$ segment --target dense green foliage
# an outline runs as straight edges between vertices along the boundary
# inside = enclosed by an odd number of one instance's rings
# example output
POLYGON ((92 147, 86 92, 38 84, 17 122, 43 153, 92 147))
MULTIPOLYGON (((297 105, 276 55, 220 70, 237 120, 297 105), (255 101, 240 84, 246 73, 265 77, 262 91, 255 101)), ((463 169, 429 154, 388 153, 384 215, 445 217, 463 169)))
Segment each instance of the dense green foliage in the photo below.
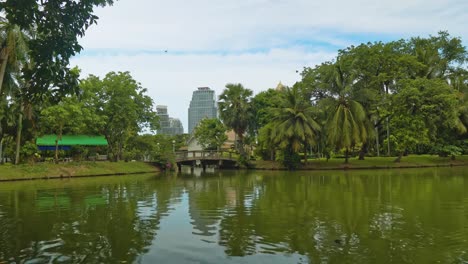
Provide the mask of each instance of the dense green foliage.
POLYGON ((219 150, 223 144, 227 139, 226 133, 226 129, 219 119, 210 119, 204 118, 206 119, 202 119, 195 129, 194 136, 197 140, 197 142, 201 145, 203 149, 208 150, 219 150))
MULTIPOLYGON (((82 0, 78 1, 70 0, 25 1, 5 0, 0 3, 0 12, 6 17, 1 17, 1 22, 13 25, 30 36, 28 54, 31 61, 30 67, 25 67, 21 69, 23 79, 27 81, 24 93, 31 100, 38 100, 48 93, 61 96, 78 89, 78 76, 70 69, 69 59, 81 51, 82 47, 78 44, 78 38, 84 36, 86 29, 97 22, 98 17, 93 14, 94 7, 113 3, 113 0, 82 0)), ((2 42, 1 51, 8 47, 2 42)))
POLYGON ((345 156, 348 163, 348 156, 358 154, 361 160, 366 155, 378 155, 385 153, 390 156, 397 155, 400 162, 402 156, 411 153, 419 154, 428 153, 442 156, 455 155, 468 152, 466 147, 468 118, 468 73, 466 65, 468 58, 466 48, 462 45, 461 38, 452 37, 446 32, 441 32, 437 35, 426 38, 418 37, 386 43, 379 42, 362 44, 339 50, 336 58, 313 67, 306 67, 301 74, 303 78, 291 88, 283 87, 262 92, 250 99, 246 96, 242 106, 246 111, 238 111, 239 105, 226 100, 227 95, 233 94, 232 87, 228 87, 220 98, 220 114, 224 123, 234 129, 233 120, 249 125, 238 131, 246 137, 256 137, 256 153, 263 159, 282 160, 292 166, 296 156, 300 153, 322 157, 345 156), (227 114, 237 118, 226 118, 227 114))
POLYGON ((132 78, 128 72, 110 72, 101 80, 95 76, 90 76, 86 79, 82 81, 81 87, 83 91, 82 97, 86 107, 93 109, 97 115, 97 121, 106 120, 102 122, 89 123, 89 126, 94 126, 95 131, 105 136, 108 141, 110 154, 114 160, 121 160, 127 140, 138 133, 148 129, 152 131, 156 130, 158 124, 156 113, 152 110, 153 102, 151 98, 145 94, 147 90, 143 88, 132 78))
MULTIPOLYGON (((335 59, 312 67, 305 67, 301 74, 302 79, 291 87, 280 85, 275 89, 270 89, 253 96, 253 92, 240 84, 227 84, 218 101, 220 122, 216 120, 204 120, 194 134, 205 149, 217 149, 225 140, 225 129, 232 129, 237 135, 236 148, 244 164, 251 158, 281 161, 291 169, 301 165, 300 158, 306 163, 310 157, 345 157, 345 163, 351 157, 358 155, 361 160, 366 156, 397 156, 397 162, 406 154, 437 154, 445 157, 468 153, 468 87, 467 52, 460 38, 450 36, 446 31, 426 38, 417 37, 385 43, 366 43, 339 50, 335 59)), ((92 75, 78 82, 79 69, 70 69, 69 58, 81 50, 77 40, 98 18, 92 13, 95 6, 113 4, 111 0, 71 0, 27 1, 18 6, 16 1, 7 0, 0 3, 0 79, 0 163, 5 156, 17 162, 22 158, 35 161, 39 155, 30 151, 38 135, 55 133, 58 141, 62 134, 102 134, 109 142, 109 149, 99 150, 114 160, 150 160, 165 163, 175 160, 174 152, 186 144, 187 135, 174 137, 141 134, 154 131, 159 123, 153 108, 153 99, 146 95, 146 90, 127 72, 110 72, 103 79, 92 75)), ((56 160, 60 154, 56 148, 55 154, 56 160)), ((74 148, 73 153, 82 151, 74 148)))

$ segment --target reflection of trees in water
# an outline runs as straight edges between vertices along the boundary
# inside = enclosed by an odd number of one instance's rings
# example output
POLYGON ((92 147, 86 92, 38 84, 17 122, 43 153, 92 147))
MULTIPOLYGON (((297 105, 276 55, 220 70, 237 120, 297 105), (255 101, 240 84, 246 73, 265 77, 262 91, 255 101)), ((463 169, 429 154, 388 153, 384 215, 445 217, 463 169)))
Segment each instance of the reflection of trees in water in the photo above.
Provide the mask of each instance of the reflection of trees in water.
POLYGON ((228 256, 243 256, 255 254, 298 254, 306 256, 311 263, 416 263, 445 262, 454 263, 466 261, 468 229, 467 216, 468 200, 466 196, 468 186, 462 176, 440 176, 430 171, 413 171, 371 172, 311 172, 282 173, 256 172, 252 176, 241 172, 226 172, 222 175, 177 178, 169 177, 151 181, 119 180, 111 184, 92 184, 77 187, 23 190, 18 189, 0 193, 0 260, 12 258, 15 262, 52 253, 62 261, 79 262, 116 262, 120 261, 137 262, 142 254, 146 252, 157 234, 160 220, 170 213, 184 191, 188 193, 190 222, 201 243, 216 242, 228 256))
POLYGON ((216 235, 217 225, 220 219, 221 211, 226 205, 226 194, 225 196, 223 181, 219 178, 216 180, 209 180, 209 181, 202 179, 185 181, 184 184, 189 196, 189 214, 191 219, 191 223, 196 230, 193 234, 208 237, 216 235))
POLYGON ((189 213, 195 230, 199 230, 193 234, 204 236, 215 236, 219 231, 219 244, 226 247, 226 254, 233 256, 241 256, 251 254, 255 252, 255 245, 253 237, 254 233, 248 219, 250 217, 249 210, 246 205, 245 199, 253 194, 254 183, 252 178, 245 175, 239 175, 235 177, 228 176, 224 177, 209 177, 198 179, 193 179, 185 180, 184 183, 190 198, 189 203, 189 213))
POLYGON ((112 184, 91 185, 78 188, 66 188, 60 189, 25 191, 18 189, 5 193, 0 194, 1 208, 7 208, 0 220, 0 260, 13 260, 18 263, 28 259, 34 259, 41 262, 58 261, 83 262, 81 263, 118 262, 123 261, 132 262, 136 261, 139 255, 147 251, 153 240, 159 227, 160 219, 170 211, 170 200, 174 191, 170 183, 161 181, 158 185, 153 181, 127 181, 123 180, 112 184), (147 207, 148 212, 141 211, 141 203, 153 206, 147 207), (68 206, 64 206, 63 201, 68 201, 68 206))
POLYGON ((377 261, 398 263, 411 262, 416 258, 418 263, 431 262, 434 257, 440 261, 460 259, 466 247, 467 227, 466 211, 463 206, 468 205, 468 199, 463 198, 467 188, 463 181, 463 177, 448 176, 442 180, 431 171, 416 171, 412 170, 400 175, 398 171, 381 173, 375 176, 372 172, 360 172, 346 173, 343 178, 340 173, 316 173, 312 176, 301 176, 302 173, 289 173, 284 176, 279 175, 271 176, 263 172, 251 177, 245 176, 203 179, 185 185, 190 193, 190 215, 195 229, 200 230, 202 235, 213 236, 217 228, 219 233, 219 245, 225 247, 226 254, 233 256, 240 256, 258 253, 272 254, 293 253, 307 255, 312 263, 333 263, 337 262, 362 263, 373 263, 377 261), (447 233, 453 237, 447 238, 447 233))

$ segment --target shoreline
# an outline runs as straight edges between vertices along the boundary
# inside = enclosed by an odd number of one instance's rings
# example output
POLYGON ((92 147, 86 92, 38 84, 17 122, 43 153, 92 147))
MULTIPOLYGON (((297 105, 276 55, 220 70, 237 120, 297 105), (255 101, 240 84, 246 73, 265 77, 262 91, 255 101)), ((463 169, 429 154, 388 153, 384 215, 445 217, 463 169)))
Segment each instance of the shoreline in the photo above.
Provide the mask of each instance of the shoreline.
MULTIPOLYGON (((430 165, 398 166, 381 166, 359 167, 349 167, 345 166, 341 167, 337 167, 315 168, 306 168, 308 167, 297 168, 291 171, 336 171, 359 170, 376 170, 407 169, 428 168, 432 168, 463 167, 468 167, 468 164, 436 164, 434 165, 430 165)), ((290 170, 284 167, 276 168, 254 167, 250 168, 246 168, 246 170, 259 170, 268 171, 266 170, 273 171, 288 171, 290 170)))
POLYGON ((142 171, 138 172, 123 172, 117 173, 95 174, 81 175, 53 176, 33 177, 27 178, 29 177, 18 178, 0 179, 0 182, 14 182, 24 181, 45 180, 58 180, 56 179, 62 180, 76 178, 86 178, 99 177, 120 176, 130 175, 147 174, 154 173, 160 171, 142 171))
POLYGON ((156 173, 161 172, 161 169, 152 164, 143 162, 79 162, 73 163, 54 164, 46 163, 39 163, 31 165, 24 164, 20 165, 14 165, 8 164, 0 165, 0 182, 28 181, 39 180, 47 180, 52 179, 56 180, 65 179, 93 177, 104 177, 143 174, 156 173))
MULTIPOLYGON (((394 162, 396 157, 368 157, 364 160, 359 160, 356 158, 350 158, 348 163, 344 163, 344 159, 318 159, 308 160, 307 164, 300 163, 302 164, 294 170, 301 171, 321 171, 340 170, 344 171, 348 170, 397 169, 427 168, 448 167, 455 167, 468 166, 468 155, 458 156, 453 160, 448 157, 442 157, 427 155, 412 155, 404 157, 400 162, 394 162)), ((252 170, 276 170, 285 171, 289 169, 278 161, 253 161, 247 169, 252 170)))
MULTIPOLYGON (((5 182, 44 180, 56 180, 78 178, 104 177, 156 173, 163 172, 160 168, 150 163, 140 162, 81 162, 77 163, 48 164, 42 163, 31 165, 0 165, 0 183, 5 182)), ((318 160, 309 160, 307 164, 295 169, 297 171, 321 171, 376 170, 408 169, 431 168, 468 167, 468 156, 460 156, 455 160, 431 156, 410 156, 398 163, 393 162, 394 157, 369 157, 362 161, 355 159, 350 159, 349 163, 345 164, 342 159, 318 160)), ((242 170, 275 171, 289 171, 279 161, 253 161, 250 167, 239 168, 242 170)))

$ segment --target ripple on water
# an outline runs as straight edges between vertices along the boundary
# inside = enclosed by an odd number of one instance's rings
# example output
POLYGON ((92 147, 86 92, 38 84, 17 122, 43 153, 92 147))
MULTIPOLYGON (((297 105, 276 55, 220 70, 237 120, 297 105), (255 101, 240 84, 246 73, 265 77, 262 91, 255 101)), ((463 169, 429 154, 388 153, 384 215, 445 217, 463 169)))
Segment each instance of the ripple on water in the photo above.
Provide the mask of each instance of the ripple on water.
POLYGON ((70 262, 71 258, 70 256, 66 256, 59 252, 66 243, 61 239, 55 239, 53 240, 45 241, 41 241, 37 243, 32 244, 30 247, 22 249, 20 252, 21 253, 18 257, 26 263, 30 264, 33 263, 63 263, 70 262))

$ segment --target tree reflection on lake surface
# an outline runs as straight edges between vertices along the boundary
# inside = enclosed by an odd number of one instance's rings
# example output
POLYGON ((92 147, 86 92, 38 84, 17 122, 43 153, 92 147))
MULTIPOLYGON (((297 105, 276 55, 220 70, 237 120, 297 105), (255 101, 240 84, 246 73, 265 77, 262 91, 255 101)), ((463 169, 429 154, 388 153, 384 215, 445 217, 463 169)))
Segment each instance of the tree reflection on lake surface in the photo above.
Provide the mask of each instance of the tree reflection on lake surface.
POLYGON ((266 263, 462 263, 468 261, 468 187, 465 181, 468 175, 461 167, 444 169, 334 172, 310 172, 226 171, 197 174, 170 174, 15 183, 1 183, 0 188, 0 263, 114 263, 122 262, 155 263, 266 263))

